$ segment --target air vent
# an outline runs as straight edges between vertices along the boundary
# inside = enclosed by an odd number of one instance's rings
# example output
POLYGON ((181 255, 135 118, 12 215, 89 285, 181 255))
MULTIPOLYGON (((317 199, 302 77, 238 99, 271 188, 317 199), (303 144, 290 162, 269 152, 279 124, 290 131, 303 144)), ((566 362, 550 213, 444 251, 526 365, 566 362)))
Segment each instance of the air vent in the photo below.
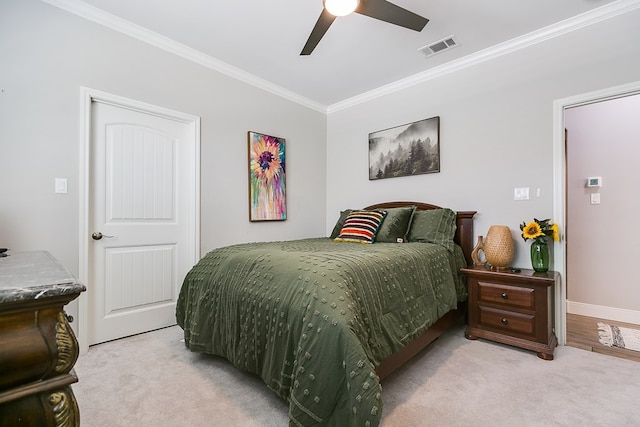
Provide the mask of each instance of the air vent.
POLYGON ((452 35, 436 42, 423 47, 417 50, 425 55, 425 57, 429 57, 442 52, 453 48, 458 46, 459 44, 452 35))

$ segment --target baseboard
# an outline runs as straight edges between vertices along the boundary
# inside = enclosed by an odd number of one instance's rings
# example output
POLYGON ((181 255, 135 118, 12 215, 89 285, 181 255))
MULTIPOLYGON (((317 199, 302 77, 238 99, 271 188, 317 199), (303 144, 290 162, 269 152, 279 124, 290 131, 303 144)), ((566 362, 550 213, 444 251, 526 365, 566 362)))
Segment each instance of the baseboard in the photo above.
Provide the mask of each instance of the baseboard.
POLYGON ((640 324, 640 311, 595 305, 571 301, 567 300, 566 305, 567 313, 616 321, 634 324, 640 324))

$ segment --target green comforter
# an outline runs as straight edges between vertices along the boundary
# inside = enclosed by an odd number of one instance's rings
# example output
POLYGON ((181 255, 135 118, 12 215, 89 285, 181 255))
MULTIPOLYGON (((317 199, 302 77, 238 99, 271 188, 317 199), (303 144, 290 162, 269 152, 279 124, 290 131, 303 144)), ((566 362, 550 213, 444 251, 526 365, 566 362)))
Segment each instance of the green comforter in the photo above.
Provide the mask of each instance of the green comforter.
POLYGON ((190 350, 223 356, 238 368, 258 374, 268 387, 290 403, 290 425, 377 426, 380 422, 382 406, 380 384, 374 368, 383 360, 418 336, 440 317, 466 298, 466 290, 458 270, 466 263, 459 247, 452 253, 440 246, 426 243, 378 243, 370 245, 332 242, 328 237, 295 241, 243 244, 213 250, 200 260, 187 275, 181 289, 176 311, 177 322, 184 329, 185 343, 190 350))

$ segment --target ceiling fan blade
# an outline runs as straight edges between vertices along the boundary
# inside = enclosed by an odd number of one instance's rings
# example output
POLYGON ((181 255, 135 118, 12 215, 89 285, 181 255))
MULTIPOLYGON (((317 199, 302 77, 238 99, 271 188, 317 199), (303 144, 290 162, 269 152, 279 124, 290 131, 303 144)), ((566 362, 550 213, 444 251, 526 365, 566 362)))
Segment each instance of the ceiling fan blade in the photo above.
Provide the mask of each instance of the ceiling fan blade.
POLYGON ((359 5, 355 12, 363 15, 420 32, 430 20, 407 10, 385 0, 361 0, 359 5))
POLYGON ((300 54, 301 55, 310 55, 318 44, 333 22, 336 18, 334 15, 330 14, 327 10, 323 8, 322 12, 309 37, 305 45, 300 54))

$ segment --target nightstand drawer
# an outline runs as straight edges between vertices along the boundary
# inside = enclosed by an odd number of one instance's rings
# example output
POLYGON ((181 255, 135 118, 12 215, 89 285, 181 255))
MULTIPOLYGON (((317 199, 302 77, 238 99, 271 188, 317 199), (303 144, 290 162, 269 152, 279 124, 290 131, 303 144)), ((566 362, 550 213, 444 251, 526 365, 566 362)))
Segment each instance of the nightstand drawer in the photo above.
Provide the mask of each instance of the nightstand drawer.
POLYGON ((509 332, 526 335, 533 336, 535 331, 535 316, 531 315, 506 311, 494 309, 489 307, 479 306, 479 324, 488 327, 498 330, 504 333, 509 333, 509 332))
POLYGON ((529 269, 522 269, 518 271, 503 271, 493 270, 483 265, 464 267, 460 271, 467 277, 468 295, 468 325, 465 331, 465 337, 471 340, 481 338, 535 351, 539 357, 545 360, 552 360, 554 350, 557 345, 557 339, 553 331, 554 287, 560 275, 556 272, 539 273, 529 269))
POLYGON ((520 308, 534 310, 535 308, 535 290, 532 288, 511 286, 482 281, 478 281, 478 300, 483 301, 520 308))

